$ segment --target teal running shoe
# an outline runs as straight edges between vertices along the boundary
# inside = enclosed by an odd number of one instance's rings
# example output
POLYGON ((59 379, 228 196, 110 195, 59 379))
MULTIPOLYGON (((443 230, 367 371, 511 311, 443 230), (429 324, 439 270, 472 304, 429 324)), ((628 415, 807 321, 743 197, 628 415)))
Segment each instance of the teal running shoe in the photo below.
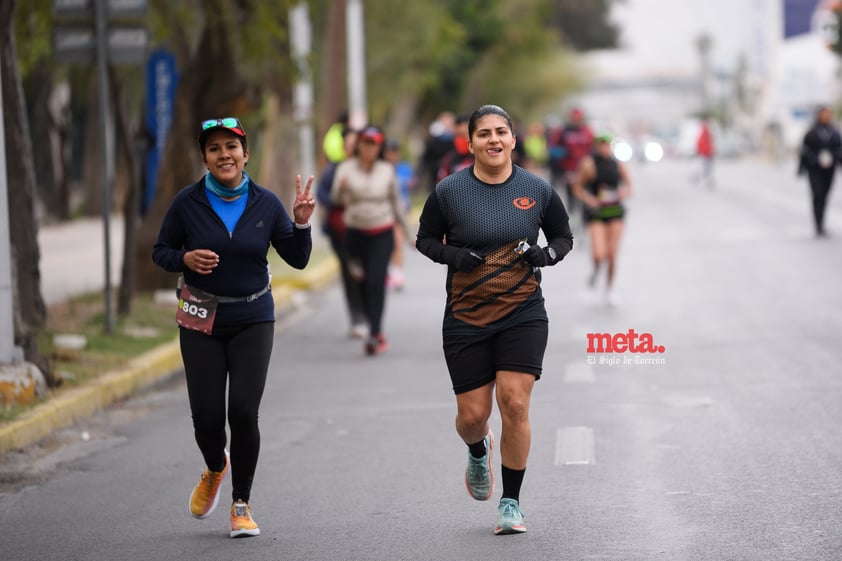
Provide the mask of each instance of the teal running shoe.
POLYGON ((498 511, 498 520, 497 525, 494 531, 495 535, 519 533, 527 532, 523 521, 524 517, 520 510, 518 501, 510 498, 502 498, 499 504, 498 511))
POLYGON ((465 480, 466 486, 470 494, 474 499, 482 501, 488 500, 493 493, 494 483, 491 462, 493 446, 493 435, 490 430, 485 438, 486 454, 481 458, 475 458, 469 453, 469 460, 465 475, 465 480))

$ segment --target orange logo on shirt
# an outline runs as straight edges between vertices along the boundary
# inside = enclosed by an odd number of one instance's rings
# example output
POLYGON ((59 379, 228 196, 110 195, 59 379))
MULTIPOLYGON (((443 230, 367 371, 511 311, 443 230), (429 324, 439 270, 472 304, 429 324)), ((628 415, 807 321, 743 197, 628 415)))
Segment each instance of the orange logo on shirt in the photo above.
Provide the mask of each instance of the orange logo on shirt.
POLYGON ((528 197, 520 197, 513 200, 513 203, 515 207, 521 210, 527 210, 535 206, 536 202, 535 200, 528 197))

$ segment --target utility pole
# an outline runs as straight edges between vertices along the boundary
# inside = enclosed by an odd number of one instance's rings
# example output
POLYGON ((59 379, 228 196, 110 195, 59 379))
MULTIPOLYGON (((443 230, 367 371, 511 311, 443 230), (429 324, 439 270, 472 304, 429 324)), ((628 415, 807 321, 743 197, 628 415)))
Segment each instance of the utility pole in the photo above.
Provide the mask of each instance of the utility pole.
POLYGON ((367 109, 364 18, 362 0, 347 0, 347 70, 349 105, 349 124, 353 127, 359 129, 366 125, 368 121, 367 109))
POLYGON ((710 117, 712 110, 712 96, 711 87, 712 71, 710 57, 710 53, 712 45, 712 38, 708 33, 704 33, 697 38, 696 44, 700 59, 700 73, 702 92, 702 111, 704 115, 710 117))
POLYGON ((301 2, 290 10, 290 36, 292 55, 298 71, 293 93, 294 103, 294 121, 298 124, 299 130, 300 156, 301 160, 300 167, 303 177, 315 175, 315 136, 312 119, 313 115, 313 93, 312 74, 307 59, 311 50, 311 28, 307 3, 301 2))
POLYGON ((8 183, 6 163, 5 139, 2 86, 2 68, 0 68, 0 365, 7 365, 15 362, 16 356, 14 340, 13 300, 12 291, 10 231, 8 209, 8 183))
POLYGON ((114 140, 114 130, 110 105, 109 79, 107 69, 108 64, 106 26, 106 0, 95 0, 95 11, 96 50, 100 119, 102 139, 101 143, 102 149, 103 208, 104 250, 104 295, 105 317, 104 330, 108 335, 112 332, 114 320, 111 271, 110 217, 111 209, 111 195, 114 172, 113 152, 114 140))

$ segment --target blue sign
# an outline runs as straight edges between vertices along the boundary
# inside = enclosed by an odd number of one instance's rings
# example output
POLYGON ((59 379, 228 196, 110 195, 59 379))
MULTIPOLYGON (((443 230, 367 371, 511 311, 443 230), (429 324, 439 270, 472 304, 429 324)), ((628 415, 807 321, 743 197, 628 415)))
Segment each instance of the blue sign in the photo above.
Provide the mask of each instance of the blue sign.
POLYGON ((174 55, 164 50, 156 50, 149 54, 146 71, 146 126, 150 143, 147 155, 144 192, 141 202, 141 213, 145 214, 152 202, 156 189, 158 168, 168 132, 172 122, 175 92, 178 79, 176 71, 174 55))
POLYGON ((787 39, 799 35, 810 33, 812 29, 812 18, 821 0, 784 0, 784 38, 787 39))

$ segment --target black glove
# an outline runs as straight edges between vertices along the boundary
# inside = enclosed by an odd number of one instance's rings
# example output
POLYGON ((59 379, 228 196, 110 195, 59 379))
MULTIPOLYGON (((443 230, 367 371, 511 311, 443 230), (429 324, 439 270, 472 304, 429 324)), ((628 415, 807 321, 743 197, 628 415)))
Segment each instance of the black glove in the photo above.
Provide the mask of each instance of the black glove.
POLYGON ((543 267, 549 264, 550 260, 546 249, 536 244, 529 247, 521 256, 527 263, 533 267, 543 267))
POLYGON ((475 269, 476 267, 485 262, 485 258, 474 251, 467 248, 461 248, 455 256, 453 265, 456 270, 463 273, 468 273, 475 269))

